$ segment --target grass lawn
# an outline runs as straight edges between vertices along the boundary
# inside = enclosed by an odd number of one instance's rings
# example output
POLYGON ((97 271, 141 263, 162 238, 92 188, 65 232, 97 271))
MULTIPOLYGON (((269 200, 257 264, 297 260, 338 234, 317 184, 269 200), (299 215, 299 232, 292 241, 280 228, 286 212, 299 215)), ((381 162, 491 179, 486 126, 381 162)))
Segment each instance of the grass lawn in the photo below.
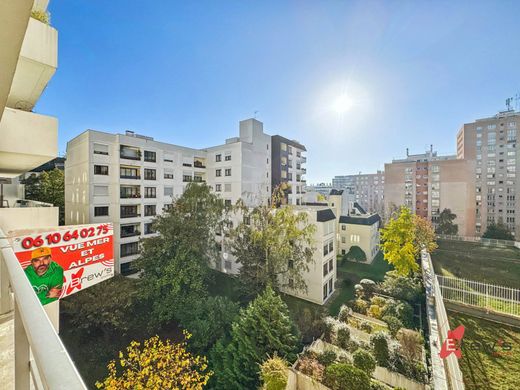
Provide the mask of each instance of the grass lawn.
POLYGON ((520 288, 520 250, 516 248, 498 248, 469 242, 442 240, 438 240, 439 248, 432 253, 432 260, 436 273, 447 276, 453 276, 494 284, 516 288, 520 288))
POLYGON ((465 326, 465 332, 462 347, 462 357, 459 361, 463 375, 466 389, 512 390, 520 388, 520 329, 449 311, 450 325, 452 329, 461 324, 465 326), (501 339, 512 346, 511 351, 506 351, 494 343, 501 339))
POLYGON ((371 264, 367 264, 347 261, 343 261, 338 267, 338 279, 339 281, 337 290, 331 301, 327 304, 330 315, 335 316, 339 313, 341 305, 354 298, 354 287, 360 280, 365 278, 373 280, 377 282, 382 281, 386 272, 392 269, 392 268, 384 259, 382 252, 380 252, 371 264))

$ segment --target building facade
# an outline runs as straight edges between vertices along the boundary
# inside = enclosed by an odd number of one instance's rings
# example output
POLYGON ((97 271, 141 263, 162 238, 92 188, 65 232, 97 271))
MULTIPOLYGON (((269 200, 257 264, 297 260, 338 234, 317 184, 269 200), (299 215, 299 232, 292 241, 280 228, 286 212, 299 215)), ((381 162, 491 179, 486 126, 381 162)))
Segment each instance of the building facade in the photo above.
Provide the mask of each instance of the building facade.
POLYGON ((517 149, 517 136, 520 125, 520 113, 513 110, 508 111, 500 112, 494 116, 480 119, 463 125, 457 136, 457 157, 471 162, 471 170, 468 174, 474 186, 474 193, 471 200, 473 215, 472 235, 480 236, 486 231, 488 224, 502 222, 517 238, 520 231, 520 204, 517 200, 517 196, 520 192, 520 182, 515 175, 520 167, 520 160, 517 149))
POLYGON ((364 174, 336 176, 332 179, 332 187, 335 189, 343 189, 353 194, 354 200, 360 204, 367 212, 372 213, 384 214, 384 196, 385 174, 383 171, 377 171, 377 173, 371 174, 364 174))
POLYGON ((305 192, 304 188, 306 183, 304 176, 306 173, 305 163, 306 165, 305 147, 296 141, 288 139, 278 135, 272 136, 272 152, 271 156, 272 162, 272 175, 271 179, 272 187, 275 188, 285 182, 289 187, 287 191, 287 204, 298 205, 303 204, 302 197, 305 192))
POLYGON ((392 163, 385 164, 385 209, 389 213, 397 207, 403 205, 408 207, 414 213, 431 221, 435 224, 441 211, 446 208, 450 210, 457 215, 455 222, 458 226, 458 235, 473 235, 473 230, 475 209, 474 204, 474 183, 471 179, 470 173, 474 168, 474 164, 471 160, 459 159, 455 156, 438 156, 436 152, 431 150, 423 154, 409 155, 403 159, 393 160, 392 163))
POLYGON ((189 182, 205 182, 222 197, 227 205, 235 204, 240 198, 249 206, 266 203, 271 197, 271 164, 271 137, 263 132, 262 123, 253 119, 240 122, 240 136, 228 139, 225 144, 205 149, 196 149, 163 143, 131 132, 124 134, 111 134, 92 130, 88 130, 68 142, 65 169, 65 224, 79 224, 109 221, 114 223, 115 258, 118 271, 124 274, 132 271, 131 264, 139 255, 139 239, 154 234, 151 223, 154 217, 171 205, 173 199, 181 195, 189 182))

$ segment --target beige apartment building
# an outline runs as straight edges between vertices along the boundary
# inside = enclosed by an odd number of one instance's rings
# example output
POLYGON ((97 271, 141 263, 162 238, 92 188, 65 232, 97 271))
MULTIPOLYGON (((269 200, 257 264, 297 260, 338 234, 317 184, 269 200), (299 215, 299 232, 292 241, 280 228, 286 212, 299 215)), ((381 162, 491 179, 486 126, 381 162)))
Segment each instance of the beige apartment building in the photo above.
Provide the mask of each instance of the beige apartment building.
POLYGON ((384 216, 384 198, 385 172, 381 171, 377 171, 376 173, 368 174, 364 174, 360 173, 356 175, 335 176, 332 180, 332 187, 335 189, 343 189, 353 194, 355 201, 369 213, 377 213, 384 216))
POLYGON ((425 153, 413 155, 407 154, 407 158, 394 160, 390 163, 385 164, 385 184, 384 188, 385 200, 385 209, 389 212, 396 207, 403 205, 409 207, 414 213, 435 223, 442 209, 449 209, 457 215, 455 222, 458 226, 458 235, 473 236, 475 223, 475 194, 474 175, 475 165, 474 160, 459 158, 455 156, 440 156, 431 149, 425 153))
POLYGON ((475 120, 462 126, 457 135, 457 158, 469 161, 468 181, 473 182, 474 190, 468 203, 469 208, 468 212, 473 214, 468 221, 470 235, 480 236, 485 232, 489 223, 503 222, 517 238, 520 231, 520 202, 517 202, 516 197, 520 192, 520 181, 515 177, 520 165, 517 149, 517 136, 520 123, 520 112, 512 110, 498 112, 495 116, 475 120))

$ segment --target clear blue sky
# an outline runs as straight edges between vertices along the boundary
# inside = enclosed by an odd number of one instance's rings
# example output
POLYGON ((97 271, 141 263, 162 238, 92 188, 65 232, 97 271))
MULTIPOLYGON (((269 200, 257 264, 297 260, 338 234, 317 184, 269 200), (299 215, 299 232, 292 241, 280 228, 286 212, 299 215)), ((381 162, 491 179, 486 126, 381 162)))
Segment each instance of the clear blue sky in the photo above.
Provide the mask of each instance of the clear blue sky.
POLYGON ((413 152, 422 152, 431 144, 441 153, 455 153, 455 134, 462 123, 493 114, 505 107, 504 99, 520 92, 520 51, 520 1, 225 1, 51 0, 52 23, 59 31, 59 68, 34 111, 59 117, 59 151, 64 152, 68 140, 88 128, 118 133, 128 129, 152 136, 157 140, 193 147, 204 147, 223 143, 225 138, 237 135, 239 120, 253 116, 254 110, 268 133, 297 139, 308 147, 308 182, 330 181, 333 175, 375 171, 392 158, 404 156, 407 146, 413 152), (332 109, 339 96, 346 96, 353 106, 342 114, 332 109))

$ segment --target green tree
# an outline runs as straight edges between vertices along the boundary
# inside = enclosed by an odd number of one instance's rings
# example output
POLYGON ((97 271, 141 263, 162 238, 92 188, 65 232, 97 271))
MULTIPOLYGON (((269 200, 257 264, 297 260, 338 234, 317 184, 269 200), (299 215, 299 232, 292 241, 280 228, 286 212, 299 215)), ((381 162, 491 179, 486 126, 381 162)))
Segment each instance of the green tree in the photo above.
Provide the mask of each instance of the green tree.
POLYGON ((324 374, 324 384, 334 390, 344 390, 348 389, 365 390, 371 390, 370 382, 370 378, 364 371, 349 364, 343 363, 336 363, 326 367, 324 374))
POLYGON ((515 239, 511 232, 505 224, 501 220, 497 223, 493 223, 489 224, 483 236, 481 237, 491 239, 512 240, 511 241, 515 239))
POLYGON ((136 307, 136 299, 138 291, 138 281, 120 276, 114 276, 114 277, 61 300, 63 315, 70 318, 70 323, 74 329, 90 337, 100 334, 107 342, 113 333, 121 334, 125 334, 129 329, 132 323, 133 311, 136 307))
POLYGON ((364 371, 367 375, 371 376, 376 366, 376 362, 374 358, 371 353, 363 349, 359 349, 354 352, 353 356, 353 360, 354 366, 364 371))
POLYGON ((456 218, 456 214, 452 213, 450 209, 444 208, 439 216, 436 231, 437 234, 452 235, 457 235, 458 231, 458 225, 453 222, 456 218))
POLYGON ((34 174, 31 175, 22 182, 25 184, 25 199, 43 202, 50 203, 59 208, 59 224, 64 226, 64 206, 65 202, 64 197, 64 191, 65 187, 64 182, 64 172, 56 168, 51 171, 44 171, 38 176, 34 174))
POLYGON ((296 358, 296 354, 299 349, 298 338, 295 331, 295 327, 290 318, 287 306, 271 288, 267 287, 265 291, 240 312, 238 319, 233 323, 229 343, 222 340, 216 344, 212 354, 213 365, 215 370, 216 382, 214 386, 218 389, 257 389, 260 383, 259 372, 259 365, 269 357, 275 354, 292 363, 296 358))
POLYGON ((261 390, 282 390, 286 389, 288 378, 288 367, 287 362, 283 359, 275 355, 275 356, 266 360, 261 366, 261 377, 263 385, 261 390))
POLYGON ((238 211, 243 214, 244 221, 231 231, 231 251, 241 265, 240 274, 240 281, 248 292, 255 295, 264 290, 267 285, 271 285, 277 291, 285 287, 290 287, 296 291, 306 291, 307 287, 303 275, 309 268, 313 253, 313 235, 316 227, 308 222, 307 214, 303 212, 296 212, 290 205, 276 209, 270 206, 263 205, 250 209, 238 205, 238 211))
POLYGON ((367 260, 367 258, 365 252, 358 246, 355 245, 350 248, 348 253, 345 255, 347 259, 363 262, 367 260))
POLYGON ((174 201, 170 210, 157 217, 154 221, 154 228, 160 235, 143 240, 141 254, 135 265, 142 271, 141 278, 141 290, 150 307, 150 326, 156 326, 176 318, 176 314, 202 300, 207 296, 207 284, 210 273, 209 263, 217 256, 215 237, 215 232, 221 228, 224 207, 222 200, 211 192, 209 187, 204 184, 189 183, 182 196, 174 201))
POLYGON ((415 257, 417 252, 415 245, 415 228, 413 215, 409 209, 401 206, 399 214, 395 214, 393 218, 387 223, 386 227, 381 230, 382 248, 385 260, 394 266, 395 270, 402 275, 408 275, 412 272, 418 270, 418 265, 415 257))

